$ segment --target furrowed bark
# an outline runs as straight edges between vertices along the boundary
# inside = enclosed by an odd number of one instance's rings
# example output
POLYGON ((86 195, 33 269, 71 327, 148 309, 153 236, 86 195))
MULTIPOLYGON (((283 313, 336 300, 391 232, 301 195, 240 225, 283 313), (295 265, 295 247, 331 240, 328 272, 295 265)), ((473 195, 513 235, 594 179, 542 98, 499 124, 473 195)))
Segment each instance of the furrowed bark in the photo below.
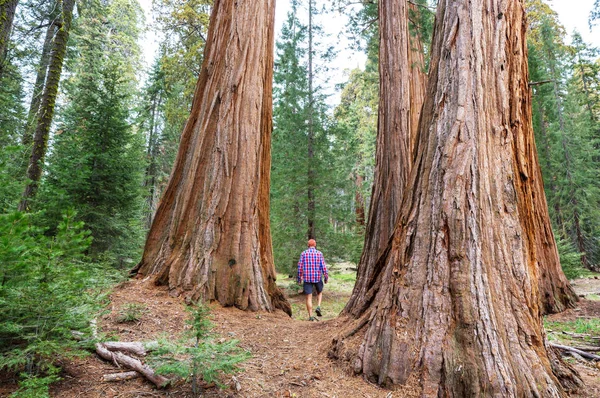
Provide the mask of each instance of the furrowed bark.
MULTIPOLYGON (((369 319, 362 342, 353 364, 355 371, 378 384, 411 387, 424 397, 500 396, 505 397, 567 397, 559 378, 570 388, 581 384, 575 373, 550 355, 545 345, 539 285, 540 262, 546 253, 540 248, 538 227, 550 226, 547 215, 540 208, 541 181, 531 126, 531 102, 528 84, 525 14, 521 0, 441 0, 438 6, 427 94, 420 121, 415 159, 397 223, 391 241, 375 266, 383 270, 379 276, 381 286, 367 313, 369 319)), ((344 348, 343 334, 335 341, 334 354, 344 348)))
POLYGON ((214 3, 202 68, 196 88, 191 114, 183 131, 179 150, 171 178, 159 205, 150 230, 141 263, 132 271, 145 275, 151 275, 157 284, 168 284, 172 295, 183 295, 187 301, 216 300, 224 306, 235 306, 241 309, 270 311, 279 308, 291 314, 291 307, 275 283, 275 274, 269 225, 270 141, 272 126, 272 97, 274 0, 256 2, 248 0, 219 0, 214 3))
POLYGON ((72 19, 75 0, 62 0, 62 23, 54 38, 47 76, 47 81, 42 95, 33 142, 33 145, 28 167, 27 174, 29 181, 25 188, 22 199, 19 205, 19 211, 25 211, 29 210, 29 201, 36 195, 42 172, 42 167, 46 153, 50 129, 53 118, 58 88, 62 71, 63 62, 66 51, 72 19))
POLYGON ((381 0, 379 5, 380 39, 379 69, 380 75, 380 100, 376 149, 376 165, 364 247, 358 267, 357 279, 352 295, 342 313, 357 318, 367 309, 379 288, 377 277, 381 270, 376 266, 377 260, 387 245, 395 224, 409 174, 419 117, 424 97, 425 80, 423 55, 418 37, 411 40, 408 23, 408 5, 406 1, 381 0))

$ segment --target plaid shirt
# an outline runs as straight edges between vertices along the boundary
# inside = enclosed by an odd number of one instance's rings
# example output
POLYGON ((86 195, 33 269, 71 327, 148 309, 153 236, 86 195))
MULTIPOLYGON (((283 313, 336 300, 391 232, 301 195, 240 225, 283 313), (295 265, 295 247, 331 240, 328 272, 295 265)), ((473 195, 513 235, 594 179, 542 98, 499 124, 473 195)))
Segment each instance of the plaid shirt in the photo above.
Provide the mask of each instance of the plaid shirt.
POLYGON ((324 259, 323 254, 312 246, 301 254, 298 264, 298 283, 302 282, 302 281, 310 283, 316 283, 321 281, 321 275, 322 273, 327 281, 328 277, 328 273, 324 259))

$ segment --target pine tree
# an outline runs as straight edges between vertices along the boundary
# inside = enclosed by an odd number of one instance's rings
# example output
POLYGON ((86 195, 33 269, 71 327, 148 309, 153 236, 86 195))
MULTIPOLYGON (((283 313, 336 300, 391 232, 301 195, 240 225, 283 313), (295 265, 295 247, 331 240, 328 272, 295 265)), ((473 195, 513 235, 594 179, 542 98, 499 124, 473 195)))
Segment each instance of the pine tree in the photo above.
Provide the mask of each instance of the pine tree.
POLYGON ((564 43, 565 33, 555 12, 544 2, 531 0, 528 5, 531 34, 529 38, 529 57, 533 95, 533 119, 550 213, 556 236, 571 241, 571 245, 562 245, 561 259, 573 255, 563 250, 574 247, 579 253, 583 267, 595 268, 600 260, 595 253, 598 224, 596 193, 598 189, 597 164, 599 157, 597 142, 597 125, 595 117, 597 106, 597 73, 592 61, 594 51, 586 47, 579 35, 574 35, 574 42, 571 48, 564 43))
POLYGON ((143 90, 141 110, 137 116, 140 129, 146 134, 146 156, 148 164, 146 170, 144 184, 147 190, 146 207, 144 211, 146 220, 146 227, 149 228, 154 214, 159 197, 168 174, 165 173, 162 163, 164 156, 163 144, 167 137, 164 136, 165 124, 165 100, 168 94, 165 89, 165 75, 161 65, 160 59, 156 59, 148 78, 146 85, 143 90))
POLYGON ((273 119, 274 125, 272 141, 271 195, 271 222, 275 264, 282 270, 293 270, 299 249, 305 246, 308 201, 306 193, 308 164, 307 160, 308 78, 308 71, 304 64, 306 53, 305 43, 306 39, 306 26, 302 25, 297 17, 298 3, 293 1, 292 8, 282 29, 281 36, 277 43, 277 58, 275 62, 274 83, 274 108, 273 119))
POLYGON ((136 256, 142 237, 141 217, 142 195, 141 187, 145 163, 143 159, 143 137, 133 131, 130 122, 131 98, 136 86, 129 78, 134 67, 122 59, 123 51, 132 51, 128 35, 136 30, 119 29, 118 20, 123 22, 123 15, 132 12, 129 16, 134 22, 137 11, 124 3, 112 3, 110 7, 96 4, 86 9, 82 16, 80 27, 81 32, 76 41, 78 52, 79 65, 68 85, 67 96, 69 105, 65 109, 55 135, 52 155, 49 160, 49 171, 44 186, 44 207, 48 215, 48 225, 55 225, 58 215, 67 208, 77 208, 79 219, 85 222, 93 237, 91 252, 95 257, 106 255, 112 260, 126 260, 136 256), (99 15, 108 15, 108 23, 103 23, 99 15))
POLYGON ((336 122, 329 114, 322 87, 314 77, 324 73, 326 62, 330 56, 329 50, 320 44, 323 33, 318 21, 314 3, 303 3, 297 1, 293 3, 277 45, 274 97, 275 101, 272 163, 271 214, 275 260, 280 270, 293 271, 298 255, 305 246, 309 237, 316 237, 320 247, 330 256, 357 260, 362 235, 357 233, 355 198, 357 190, 354 171, 356 158, 352 158, 351 135, 347 126, 336 122), (302 24, 300 16, 310 19, 310 14, 314 14, 310 25, 302 24), (313 63, 313 85, 311 86, 311 57, 313 63), (310 32, 312 28, 312 57, 309 56, 311 48, 310 32))

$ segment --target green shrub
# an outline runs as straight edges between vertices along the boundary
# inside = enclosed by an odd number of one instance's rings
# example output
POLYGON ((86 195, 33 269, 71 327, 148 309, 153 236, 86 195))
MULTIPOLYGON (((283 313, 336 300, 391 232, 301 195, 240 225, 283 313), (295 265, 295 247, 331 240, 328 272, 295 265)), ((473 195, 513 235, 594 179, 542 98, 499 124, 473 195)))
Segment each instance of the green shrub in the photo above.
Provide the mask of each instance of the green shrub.
POLYGON ((58 378, 55 364, 66 356, 83 355, 82 346, 72 338, 71 330, 86 331, 89 327, 90 319, 99 311, 101 302, 100 289, 107 286, 111 281, 105 268, 89 262, 85 254, 91 240, 88 231, 84 230, 83 223, 74 222, 74 212, 69 211, 63 217, 53 237, 46 236, 32 221, 36 215, 20 213, 0 214, 0 301, 0 370, 8 370, 21 373, 23 377, 17 396, 44 396, 43 389, 58 378))
POLYGON ((188 308, 192 314, 191 319, 187 322, 191 327, 185 339, 177 343, 166 339, 159 341, 159 347, 153 353, 150 359, 151 366, 155 369, 157 373, 169 376, 176 376, 192 382, 194 393, 198 393, 198 379, 200 378, 209 384, 213 382, 219 384, 219 377, 223 374, 231 374, 238 370, 236 365, 249 358, 250 354, 237 346, 238 341, 234 340, 228 341, 223 340, 215 341, 215 336, 211 331, 213 325, 209 318, 210 314, 208 307, 202 304, 188 308))
POLYGON ((570 241, 562 238, 556 233, 556 241, 560 259, 562 269, 568 279, 573 279, 589 275, 591 272, 583 267, 581 261, 582 253, 578 252, 570 241))
POLYGON ((136 322, 140 320, 143 315, 148 311, 145 305, 136 303, 128 303, 123 306, 119 312, 119 314, 116 319, 120 323, 136 322))

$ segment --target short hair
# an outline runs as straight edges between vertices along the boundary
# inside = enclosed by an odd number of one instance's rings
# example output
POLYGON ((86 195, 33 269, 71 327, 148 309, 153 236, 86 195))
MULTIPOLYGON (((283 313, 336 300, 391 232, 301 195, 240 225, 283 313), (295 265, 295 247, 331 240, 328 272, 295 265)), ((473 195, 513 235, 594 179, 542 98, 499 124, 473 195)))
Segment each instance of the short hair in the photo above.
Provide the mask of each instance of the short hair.
POLYGON ((308 242, 308 247, 316 247, 316 241, 313 239, 309 239, 308 242))

